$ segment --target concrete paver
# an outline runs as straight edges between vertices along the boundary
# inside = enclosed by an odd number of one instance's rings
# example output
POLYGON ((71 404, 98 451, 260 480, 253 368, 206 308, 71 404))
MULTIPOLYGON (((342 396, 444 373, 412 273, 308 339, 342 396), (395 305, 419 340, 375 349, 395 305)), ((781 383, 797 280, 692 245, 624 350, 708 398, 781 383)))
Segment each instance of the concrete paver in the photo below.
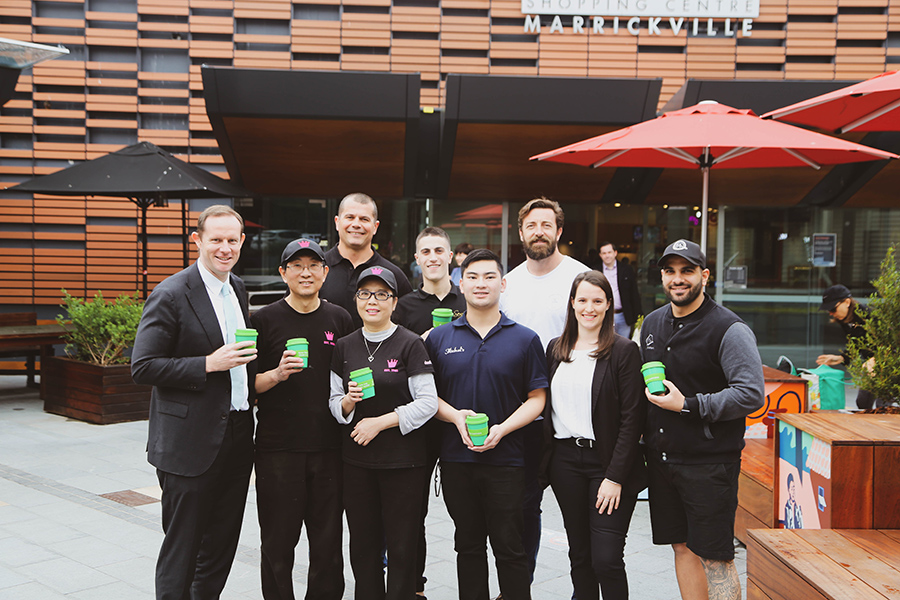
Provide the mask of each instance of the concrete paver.
MULTIPOLYGON (((24 377, 0 377, 0 600, 122 600, 153 599, 153 577, 155 561, 162 538, 158 502, 131 507, 99 495, 130 490, 158 498, 155 469, 146 462, 147 422, 98 426, 44 413, 36 392, 24 387, 24 377)), ((679 598, 670 549, 651 544, 648 504, 642 500, 635 511, 625 551, 631 598, 667 600, 679 598)), ((567 600, 571 597, 566 540, 560 512, 550 489, 543 500, 542 544, 532 589, 535 600, 567 600)), ((427 524, 428 548, 426 592, 430 600, 455 600, 457 596, 453 525, 442 499, 431 494, 427 524)), ((223 596, 223 600, 259 600, 259 533, 254 489, 251 485, 238 554, 223 596)), ((304 534, 298 547, 294 576, 297 596, 302 598, 306 577, 308 545, 304 534)), ((346 599, 353 598, 353 579, 349 564, 349 535, 344 532, 346 599)), ((736 560, 743 588, 746 584, 746 552, 739 547, 736 560)), ((491 593, 498 593, 495 570, 491 563, 491 593)))

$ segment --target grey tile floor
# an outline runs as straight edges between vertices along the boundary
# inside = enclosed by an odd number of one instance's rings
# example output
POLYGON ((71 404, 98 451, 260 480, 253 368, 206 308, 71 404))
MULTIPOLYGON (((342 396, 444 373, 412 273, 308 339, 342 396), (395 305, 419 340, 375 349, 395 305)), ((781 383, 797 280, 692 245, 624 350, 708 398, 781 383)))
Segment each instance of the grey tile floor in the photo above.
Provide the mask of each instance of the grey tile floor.
MULTIPOLYGON (((99 495, 131 490, 151 496, 158 495, 155 471, 145 460, 147 422, 97 426, 44 413, 36 392, 25 388, 23 377, 0 377, 0 600, 150 600, 153 596, 154 564, 162 537, 158 502, 132 508, 99 495)), ((647 503, 642 500, 635 511, 626 548, 626 561, 632 598, 660 600, 679 599, 670 548, 651 545, 647 503)), ((571 596, 565 532, 553 494, 548 491, 543 499, 543 534, 533 589, 534 600, 568 600, 571 596)), ((426 592, 430 600, 456 599, 453 525, 441 498, 431 497, 427 523, 428 555, 426 592)), ((255 492, 251 486, 237 558, 222 598, 229 600, 260 600, 259 580, 259 531, 256 519, 255 492)), ((297 598, 304 597, 307 544, 304 536, 298 548, 295 575, 297 598)), ((346 598, 353 598, 353 580, 347 556, 349 537, 344 533, 346 598)), ((745 587, 746 552, 738 547, 736 563, 745 587)), ((492 566, 491 594, 498 590, 492 566)))

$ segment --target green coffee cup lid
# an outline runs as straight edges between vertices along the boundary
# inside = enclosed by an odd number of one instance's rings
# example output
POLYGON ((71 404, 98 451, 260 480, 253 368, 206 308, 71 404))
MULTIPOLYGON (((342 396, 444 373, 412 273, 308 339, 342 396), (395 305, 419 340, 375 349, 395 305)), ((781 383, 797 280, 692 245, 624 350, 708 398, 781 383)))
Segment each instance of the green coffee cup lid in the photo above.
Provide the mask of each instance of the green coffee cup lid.
POLYGON ((646 363, 642 365, 641 369, 642 371, 647 369, 656 368, 665 368, 664 362, 656 361, 652 361, 646 363))
POLYGON ((452 309, 444 308, 437 308, 432 311, 432 315, 436 317, 447 317, 452 318, 453 314, 452 309))
POLYGON ((308 342, 306 338, 291 338, 293 339, 288 339, 286 342, 286 346, 297 345, 308 345, 308 342))
POLYGON ((256 329, 248 328, 243 329, 235 329, 235 336, 257 336, 258 334, 256 329))
POLYGON ((349 377, 354 378, 373 373, 372 372, 372 369, 368 367, 364 367, 350 372, 349 377))
POLYGON ((488 416, 483 413, 479 413, 475 415, 470 415, 466 416, 466 423, 472 425, 486 423, 488 420, 488 416))

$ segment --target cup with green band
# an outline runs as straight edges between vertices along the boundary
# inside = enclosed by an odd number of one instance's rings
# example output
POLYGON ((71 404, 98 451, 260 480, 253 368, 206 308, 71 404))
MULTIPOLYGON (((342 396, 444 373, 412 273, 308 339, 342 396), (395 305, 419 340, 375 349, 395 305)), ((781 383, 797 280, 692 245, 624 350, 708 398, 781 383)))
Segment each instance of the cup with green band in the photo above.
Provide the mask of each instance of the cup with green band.
POLYGON ((659 361, 652 361, 644 364, 641 369, 642 374, 646 385, 650 392, 655 395, 663 395, 668 391, 663 382, 665 378, 665 365, 659 361))
POLYGON ((351 372, 350 371, 349 378, 358 384, 362 390, 362 399, 367 399, 373 397, 375 393, 374 381, 372 368, 365 367, 351 372))
POLYGON ((301 359, 302 363, 299 368, 307 368, 309 365, 308 340, 305 338, 294 338, 287 340, 286 345, 287 350, 296 352, 295 356, 301 359))
POLYGON ((485 440, 489 433, 488 415, 481 413, 476 413, 478 414, 466 416, 466 425, 469 436, 474 446, 480 446, 484 445, 485 440))
POLYGON ((432 311, 433 327, 437 327, 441 325, 446 324, 451 322, 453 318, 453 313, 452 309, 444 308, 437 308, 432 311))
MULTIPOLYGON (((243 349, 256 348, 256 344, 258 333, 256 329, 248 328, 243 329, 235 329, 235 342, 237 343, 251 341, 253 342, 252 346, 247 347, 243 349)), ((250 354, 244 354, 245 357, 250 354)))

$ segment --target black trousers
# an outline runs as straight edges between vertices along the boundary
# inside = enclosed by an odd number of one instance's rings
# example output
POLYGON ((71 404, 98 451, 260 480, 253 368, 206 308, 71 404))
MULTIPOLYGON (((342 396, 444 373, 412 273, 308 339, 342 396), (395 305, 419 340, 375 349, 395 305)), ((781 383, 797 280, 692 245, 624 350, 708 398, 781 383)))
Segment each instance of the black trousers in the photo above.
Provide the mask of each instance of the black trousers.
POLYGON ((250 411, 230 412, 226 432, 219 453, 210 468, 203 474, 193 478, 156 470, 162 493, 162 524, 165 535, 156 567, 156 596, 158 600, 202 600, 219 598, 231 568, 237 548, 253 462, 253 419, 250 411))
POLYGON ((422 427, 427 428, 427 435, 426 450, 427 454, 425 468, 426 472, 423 489, 423 501, 419 527, 419 535, 417 549, 417 573, 416 592, 424 592, 427 579, 424 575, 427 555, 427 548, 425 522, 428 512, 429 502, 432 485, 432 475, 434 471, 439 457, 442 438, 442 431, 437 426, 443 425, 432 419, 422 427))
POLYGON ((256 481, 257 503, 261 540, 261 576, 263 597, 267 600, 294 600, 292 574, 295 550, 300 538, 302 526, 306 524, 309 547, 309 561, 306 600, 341 600, 344 589, 342 544, 343 521, 342 476, 342 462, 340 449, 317 452, 256 452, 256 481))
POLYGON ((604 600, 628 599, 628 586, 623 556, 627 532, 636 503, 637 493, 627 494, 623 491, 618 508, 611 514, 600 514, 595 506, 598 490, 605 475, 596 450, 576 447, 565 442, 554 440, 554 450, 550 465, 550 482, 562 514, 568 540, 571 575, 575 596, 580 600, 598 600, 600 590, 604 600))
POLYGON ((523 520, 522 511, 525 483, 525 467, 507 467, 468 463, 441 462, 442 491, 448 511, 455 524, 455 549, 457 553, 457 569, 459 600, 489 600, 487 554, 486 543, 489 537, 495 559, 500 590, 505 600, 531 600, 529 562, 522 543, 523 520))
POLYGON ((417 573, 416 558, 421 509, 423 480, 426 476, 425 467, 386 469, 363 468, 345 463, 343 468, 344 478, 344 504, 350 535, 350 559, 355 581, 355 600, 411 600, 415 594, 417 573), (384 578, 383 550, 387 546, 387 587, 384 578))
POLYGON ((525 494, 523 508, 523 544, 527 557, 530 577, 529 582, 533 581, 540 544, 542 526, 541 505, 543 494, 543 489, 539 483, 539 475, 542 452, 544 421, 540 419, 534 421, 523 428, 525 448, 525 494))

